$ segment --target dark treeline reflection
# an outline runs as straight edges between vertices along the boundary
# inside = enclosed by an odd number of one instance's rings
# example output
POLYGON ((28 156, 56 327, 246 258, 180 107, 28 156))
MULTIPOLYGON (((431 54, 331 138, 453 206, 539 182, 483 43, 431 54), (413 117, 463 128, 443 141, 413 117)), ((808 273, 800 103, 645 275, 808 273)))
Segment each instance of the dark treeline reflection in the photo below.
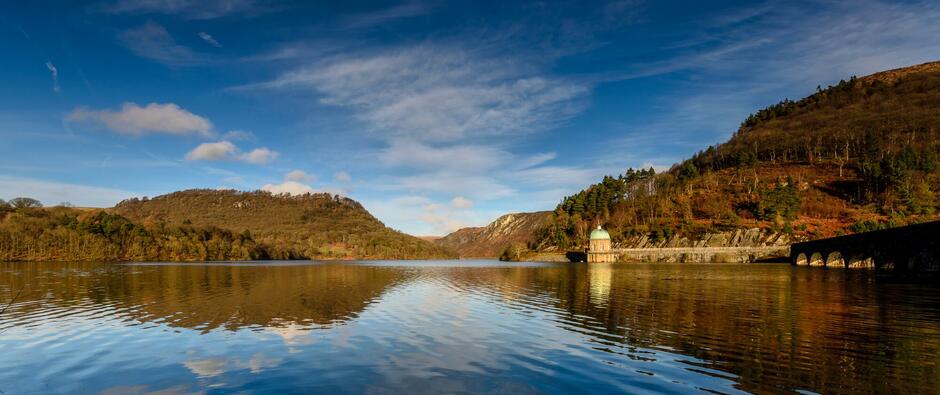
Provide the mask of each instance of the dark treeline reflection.
POLYGON ((219 328, 234 330, 248 326, 274 327, 285 324, 328 325, 352 319, 389 287, 405 279, 406 272, 387 268, 347 265, 243 265, 106 265, 82 263, 46 263, 42 264, 3 264, 0 285, 9 289, 5 296, 23 289, 16 301, 19 308, 8 314, 28 315, 33 310, 47 308, 49 303, 63 306, 92 304, 112 306, 115 313, 140 321, 165 323, 169 325, 207 331, 219 328))
MULTIPOLYGON (((288 265, 221 265, 155 266, 67 264, 0 264, 0 296, 23 290, 13 308, 0 318, 0 329, 28 324, 43 309, 90 305, 111 306, 112 313, 141 321, 200 330, 238 330, 247 326, 275 327, 288 324, 329 325, 355 319, 372 304, 381 305, 383 296, 394 290, 434 286, 453 297, 477 296, 494 305, 549 315, 555 325, 592 344, 593 349, 626 355, 634 347, 689 356, 686 369, 707 374, 714 369, 726 372, 742 391, 757 392, 802 389, 825 393, 885 392, 931 392, 932 383, 940 382, 940 289, 917 284, 882 284, 866 273, 771 266, 711 265, 625 265, 585 264, 505 267, 419 264, 412 266, 383 263, 288 265)), ((401 314, 435 314, 416 305, 413 311, 401 314)))

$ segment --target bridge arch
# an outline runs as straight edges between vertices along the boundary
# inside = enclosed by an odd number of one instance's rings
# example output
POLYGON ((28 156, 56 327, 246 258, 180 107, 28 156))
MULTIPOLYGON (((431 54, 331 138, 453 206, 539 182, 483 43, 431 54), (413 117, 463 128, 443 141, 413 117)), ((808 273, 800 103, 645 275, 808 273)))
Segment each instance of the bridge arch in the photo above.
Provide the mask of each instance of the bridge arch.
POLYGON ((801 266, 807 266, 809 262, 806 254, 801 252, 797 255, 796 260, 796 265, 801 266))
POLYGON ((825 267, 836 268, 846 268, 845 261, 840 251, 832 251, 827 257, 825 263, 825 267))
POLYGON ((874 269, 875 267, 873 258, 863 255, 859 254, 851 257, 848 262, 848 268, 859 269, 874 269))
POLYGON ((809 265, 812 266, 825 266, 825 262, 824 262, 822 254, 819 252, 815 252, 810 256, 809 265))

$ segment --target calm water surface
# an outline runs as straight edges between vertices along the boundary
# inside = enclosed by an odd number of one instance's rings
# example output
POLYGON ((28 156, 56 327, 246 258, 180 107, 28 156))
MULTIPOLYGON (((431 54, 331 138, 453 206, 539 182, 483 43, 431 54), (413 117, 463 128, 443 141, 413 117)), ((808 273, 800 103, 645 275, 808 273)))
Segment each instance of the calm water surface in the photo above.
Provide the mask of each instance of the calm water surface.
POLYGON ((493 262, 422 262, 177 264, 0 264, 0 310, 18 294, 0 318, 0 390, 4 394, 51 393, 408 393, 539 393, 699 392, 940 393, 940 286, 878 283, 865 272, 790 267, 786 265, 504 264, 493 262))

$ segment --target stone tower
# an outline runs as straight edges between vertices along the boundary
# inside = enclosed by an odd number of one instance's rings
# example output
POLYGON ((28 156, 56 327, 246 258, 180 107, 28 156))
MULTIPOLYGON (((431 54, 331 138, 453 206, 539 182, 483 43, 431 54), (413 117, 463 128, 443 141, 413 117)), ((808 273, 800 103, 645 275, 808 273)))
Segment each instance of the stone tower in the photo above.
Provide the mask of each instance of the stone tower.
POLYGON ((600 226, 598 226, 590 235, 589 247, 587 255, 587 260, 589 263, 594 262, 615 262, 615 255, 611 250, 611 242, 609 233, 600 226))

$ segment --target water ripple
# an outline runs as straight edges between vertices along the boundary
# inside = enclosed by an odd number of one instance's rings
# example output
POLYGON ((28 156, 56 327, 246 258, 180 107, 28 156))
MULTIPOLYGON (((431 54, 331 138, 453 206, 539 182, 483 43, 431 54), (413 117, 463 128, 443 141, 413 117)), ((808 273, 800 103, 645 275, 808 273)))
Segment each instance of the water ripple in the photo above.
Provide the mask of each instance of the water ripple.
POLYGON ((6 393, 197 392, 619 393, 862 392, 937 393, 934 383, 940 375, 940 289, 925 284, 883 284, 856 272, 809 271, 787 266, 694 265, 609 265, 501 264, 462 262, 362 262, 358 263, 182 265, 0 264, 0 295, 22 294, 0 318, 0 390, 6 393))

